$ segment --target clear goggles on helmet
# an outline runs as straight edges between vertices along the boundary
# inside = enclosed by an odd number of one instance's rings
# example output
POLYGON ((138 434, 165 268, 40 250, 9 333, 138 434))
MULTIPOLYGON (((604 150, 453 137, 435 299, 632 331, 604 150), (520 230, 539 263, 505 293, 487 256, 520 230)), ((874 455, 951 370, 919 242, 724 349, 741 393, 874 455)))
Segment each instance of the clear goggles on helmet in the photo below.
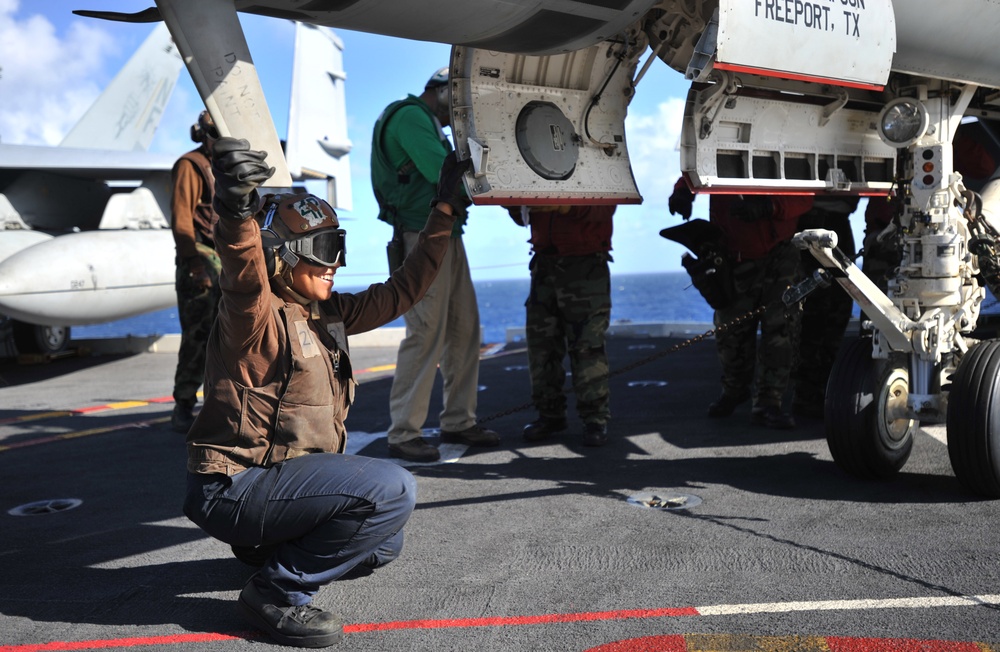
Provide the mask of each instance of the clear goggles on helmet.
POLYGON ((342 267, 346 266, 346 231, 342 229, 327 229, 292 240, 284 243, 288 250, 312 264, 320 266, 332 267, 338 264, 342 267))

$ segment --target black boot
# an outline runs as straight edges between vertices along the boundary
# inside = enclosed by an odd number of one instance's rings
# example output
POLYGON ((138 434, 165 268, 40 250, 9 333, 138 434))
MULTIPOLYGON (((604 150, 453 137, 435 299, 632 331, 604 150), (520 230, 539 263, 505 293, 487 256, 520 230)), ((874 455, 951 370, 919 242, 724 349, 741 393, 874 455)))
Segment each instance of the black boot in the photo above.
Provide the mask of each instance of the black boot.
POLYGON ((583 445, 594 447, 603 446, 608 441, 606 424, 596 423, 586 423, 583 436, 583 445))
POLYGON ((718 399, 709 406, 708 413, 708 417, 715 418, 727 417, 731 415, 739 405, 749 400, 750 396, 749 392, 734 393, 724 390, 718 399))
POLYGON ((340 617, 309 604, 297 606, 291 606, 271 597, 267 591, 259 586, 255 575, 248 582, 241 592, 238 602, 244 613, 252 624, 265 632, 280 644, 291 646, 315 648, 333 645, 341 640, 343 632, 343 624, 340 617))
POLYGON ((751 419, 752 423, 774 429, 791 429, 795 427, 795 422, 793 416, 782 411, 780 406, 772 405, 752 408, 751 419))
POLYGON ((528 424, 524 427, 522 435, 524 440, 531 442, 541 441, 549 438, 567 429, 567 423, 565 418, 556 418, 540 417, 540 418, 528 424))

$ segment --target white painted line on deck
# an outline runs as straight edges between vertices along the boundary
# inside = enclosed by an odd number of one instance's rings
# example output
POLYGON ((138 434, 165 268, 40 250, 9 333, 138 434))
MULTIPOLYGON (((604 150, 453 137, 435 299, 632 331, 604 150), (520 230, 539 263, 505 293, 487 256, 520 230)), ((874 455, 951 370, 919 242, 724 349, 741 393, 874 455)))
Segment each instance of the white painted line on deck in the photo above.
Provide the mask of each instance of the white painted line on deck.
POLYGON ((837 600, 790 602, 722 605, 695 607, 699 615, 705 616, 714 615, 730 615, 760 613, 784 613, 800 611, 844 610, 923 608, 989 605, 1000 605, 1000 595, 989 594, 974 596, 950 596, 849 600, 837 600))

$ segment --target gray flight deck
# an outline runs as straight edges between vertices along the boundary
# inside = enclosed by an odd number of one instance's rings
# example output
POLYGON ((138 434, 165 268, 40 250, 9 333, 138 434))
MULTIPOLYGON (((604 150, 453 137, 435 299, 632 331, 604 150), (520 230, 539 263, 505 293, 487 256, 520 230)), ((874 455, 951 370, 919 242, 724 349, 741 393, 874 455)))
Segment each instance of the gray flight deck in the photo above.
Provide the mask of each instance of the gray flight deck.
MULTIPOLYGON (((634 330, 608 340, 613 374, 611 443, 595 450, 580 446, 579 423, 553 442, 528 446, 519 433, 531 418, 526 353, 518 342, 486 349, 480 371, 479 416, 502 435, 502 446, 485 451, 448 446, 443 464, 410 466, 420 491, 401 559, 368 577, 335 583, 319 593, 317 604, 343 614, 348 633, 336 649, 365 651, 416 650, 538 651, 795 650, 1000 650, 1000 502, 979 499, 963 490, 951 470, 942 426, 920 431, 910 461, 895 480, 876 484, 847 476, 831 461, 820 420, 801 419, 793 431, 772 431, 750 424, 748 405, 727 420, 706 419, 705 408, 717 395, 719 370, 712 340, 661 355, 688 336, 634 330)), ((236 652, 279 647, 247 627, 234 599, 252 571, 183 518, 180 510, 185 480, 184 438, 168 428, 175 354, 161 345, 156 353, 109 353, 29 365, 0 360, 0 652, 123 648, 236 652)), ((395 348, 386 342, 354 347, 355 368, 366 370, 348 421, 353 452, 386 457, 387 403, 395 348)))

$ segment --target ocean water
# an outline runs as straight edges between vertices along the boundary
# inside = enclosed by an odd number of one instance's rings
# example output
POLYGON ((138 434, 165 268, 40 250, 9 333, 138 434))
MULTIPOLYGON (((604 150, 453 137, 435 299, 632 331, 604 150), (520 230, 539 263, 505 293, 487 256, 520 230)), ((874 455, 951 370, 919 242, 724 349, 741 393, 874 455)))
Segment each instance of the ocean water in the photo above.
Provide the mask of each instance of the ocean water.
MULTIPOLYGON (((612 275, 612 322, 684 322, 711 323, 712 311, 695 288, 690 285, 690 280, 685 271, 664 273, 625 275, 612 275)), ((529 288, 529 279, 474 281, 485 343, 501 343, 506 341, 506 328, 524 325, 524 304, 529 288)), ((173 334, 180 332, 176 306, 167 309, 105 324, 73 327, 72 334, 75 339, 103 338, 173 334)), ((363 287, 337 287, 340 292, 354 292, 364 289, 363 287)), ((388 325, 404 326, 401 318, 388 325)))

